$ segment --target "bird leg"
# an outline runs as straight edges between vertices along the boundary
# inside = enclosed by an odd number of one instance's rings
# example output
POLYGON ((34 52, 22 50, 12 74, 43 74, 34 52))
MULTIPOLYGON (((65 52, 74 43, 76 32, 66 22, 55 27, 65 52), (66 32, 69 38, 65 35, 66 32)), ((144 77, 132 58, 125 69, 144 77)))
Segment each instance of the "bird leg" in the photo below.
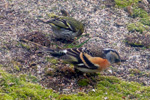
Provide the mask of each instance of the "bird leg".
POLYGON ((94 83, 89 77, 88 79, 87 73, 84 73, 79 70, 76 68, 74 68, 74 70, 76 73, 76 77, 78 77, 82 75, 83 76, 90 82, 88 83, 94 84, 94 83))
POLYGON ((84 73, 83 76, 88 80, 90 84, 94 85, 94 82, 89 78, 88 78, 86 73, 84 73))

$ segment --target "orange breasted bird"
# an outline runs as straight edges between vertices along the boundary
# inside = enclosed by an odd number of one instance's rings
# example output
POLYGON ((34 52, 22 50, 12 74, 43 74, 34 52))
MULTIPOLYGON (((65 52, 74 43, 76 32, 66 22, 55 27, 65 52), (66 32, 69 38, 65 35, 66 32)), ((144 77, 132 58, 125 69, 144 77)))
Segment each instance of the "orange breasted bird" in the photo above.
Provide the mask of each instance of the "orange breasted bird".
POLYGON ((112 65, 110 64, 117 63, 115 64, 120 64, 121 60, 119 54, 116 50, 107 48, 97 49, 97 53, 96 50, 94 53, 92 49, 82 48, 71 48, 71 49, 55 50, 48 49, 44 49, 43 53, 44 52, 51 54, 54 57, 64 60, 66 62, 73 64, 75 68, 83 72, 89 73, 102 71, 103 70, 110 66, 112 65))

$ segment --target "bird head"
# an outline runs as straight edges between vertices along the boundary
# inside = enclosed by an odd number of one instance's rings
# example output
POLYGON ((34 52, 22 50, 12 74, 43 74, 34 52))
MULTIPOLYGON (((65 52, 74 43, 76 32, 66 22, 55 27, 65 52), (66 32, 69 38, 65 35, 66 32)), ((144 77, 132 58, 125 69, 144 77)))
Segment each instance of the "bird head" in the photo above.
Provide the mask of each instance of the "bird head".
POLYGON ((111 49, 107 48, 109 49, 104 49, 104 53, 106 58, 111 64, 115 63, 119 65, 121 64, 121 60, 118 52, 113 49, 111 49))

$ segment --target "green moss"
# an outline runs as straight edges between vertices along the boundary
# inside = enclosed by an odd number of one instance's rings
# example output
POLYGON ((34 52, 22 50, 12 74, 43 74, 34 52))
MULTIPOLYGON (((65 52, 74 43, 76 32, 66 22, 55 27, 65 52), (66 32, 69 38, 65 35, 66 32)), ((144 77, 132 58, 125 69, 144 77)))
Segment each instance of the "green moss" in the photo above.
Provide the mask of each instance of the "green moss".
POLYGON ((57 64, 58 62, 58 60, 53 58, 47 57, 46 56, 46 61, 47 61, 53 64, 57 64))
POLYGON ((150 87, 145 87, 138 83, 134 82, 127 82, 117 79, 114 77, 109 77, 101 76, 100 78, 104 79, 103 81, 99 81, 99 82, 96 89, 94 90, 96 91, 91 91, 87 94, 79 95, 81 93, 77 94, 66 95, 62 95, 58 98, 61 100, 105 100, 103 99, 112 100, 121 100, 125 99, 126 100, 133 99, 138 100, 136 99, 141 100, 141 99, 144 100, 149 100, 150 98, 150 93, 149 95, 150 87), (109 81, 111 78, 117 80, 118 83, 109 83, 108 79, 109 81))
POLYGON ((78 96, 84 96, 87 95, 83 92, 78 92, 78 96))
MULTIPOLYGON (((111 77, 106 77, 102 76, 101 78, 104 78, 102 79, 106 81, 100 81, 98 85, 97 91, 94 94, 92 91, 91 95, 94 96, 98 96, 100 94, 108 97, 108 99, 113 100, 114 100, 114 98, 118 100, 118 99, 122 99, 122 97, 126 97, 124 98, 128 99, 132 96, 134 96, 135 99, 138 98, 146 99, 149 100, 144 96, 149 94, 147 93, 141 95, 141 93, 145 87, 138 83, 134 82, 128 82, 122 81, 114 77, 112 77, 112 80, 116 79, 115 80, 113 83, 111 81, 110 83, 111 77)), ((149 88, 150 90, 150 87, 148 87, 149 88)), ((150 96, 148 96, 149 97, 150 99, 150 96)), ((103 96, 102 98, 104 98, 103 96)))
POLYGON ((1 67, 4 65, 0 64, 0 68, 1 67))
MULTIPOLYGON (((52 13, 47 13, 47 16, 51 18, 58 17, 56 14, 52 13)), ((51 9, 55 10, 58 8, 54 7, 51 9)))
POLYGON ((146 72, 148 73, 143 74, 146 75, 148 77, 150 77, 150 73, 146 72))
POLYGON ((130 77, 134 77, 136 75, 132 74, 129 74, 130 77))
POLYGON ((147 18, 141 18, 140 21, 142 24, 150 26, 150 17, 145 17, 147 18))
POLYGON ((134 32, 135 31, 142 33, 149 28, 147 27, 149 26, 144 25, 140 22, 135 22, 137 23, 132 23, 128 24, 128 26, 127 27, 130 32, 134 32))
POLYGON ((135 18, 136 17, 144 18, 148 17, 148 13, 144 10, 140 8, 135 7, 133 10, 133 15, 131 16, 135 18))
POLYGON ((30 46, 26 44, 22 43, 20 43, 18 44, 22 46, 22 47, 28 49, 26 50, 30 50, 30 46))
POLYGON ((127 0, 129 1, 125 0, 115 0, 116 5, 123 8, 124 7, 131 6, 132 4, 136 4, 140 1, 142 0, 127 0))
POLYGON ((21 63, 13 60, 10 62, 12 63, 15 70, 19 71, 21 66, 21 63))
POLYGON ((20 70, 19 66, 16 65, 16 66, 13 67, 18 71, 20 70))
MULTIPOLYGON (((17 99, 21 100, 26 99, 39 100, 43 99, 48 100, 52 98, 54 98, 59 95, 57 94, 52 92, 52 90, 48 89, 46 89, 43 87, 37 84, 30 83, 28 82, 24 79, 17 77, 11 75, 7 73, 2 70, 0 70, 0 74, 1 78, 0 79, 1 82, 0 86, 1 84, 0 93, 1 91, 0 96, 0 98, 5 98, 0 100, 12 100, 17 99)), ((26 77, 25 75, 24 77, 26 77)))
POLYGON ((140 74, 142 72, 140 70, 136 69, 131 69, 129 70, 130 74, 140 74))
POLYGON ((34 76, 30 74, 28 75, 24 74, 20 74, 22 75, 19 75, 19 79, 23 81, 29 81, 27 82, 37 83, 38 81, 37 77, 34 76))
POLYGON ((83 80, 79 80, 78 83, 79 86, 87 86, 89 82, 89 80, 87 79, 81 79, 83 80))
MULTIPOLYGON (((138 100, 149 100, 150 98, 150 86, 144 86, 136 82, 127 82, 122 80, 115 77, 107 76, 99 76, 99 81, 98 79, 96 87, 94 91, 92 90, 87 93, 81 92, 74 94, 65 94, 59 95, 58 93, 54 93, 51 89, 46 89, 38 84, 35 84, 27 81, 30 79, 28 79, 30 75, 23 75, 17 76, 9 74, 0 69, 0 96, 1 100, 16 100, 14 99, 23 100, 29 100, 27 99, 36 100, 105 100, 103 99, 112 100, 123 100, 123 99, 127 100, 131 99, 138 100)), ((81 81, 82 85, 89 81, 85 80, 87 79, 84 79, 81 81)))
POLYGON ((129 1, 125 0, 115 0, 116 6, 124 8, 129 7, 131 8, 131 13, 132 11, 131 16, 134 18, 138 17, 143 18, 147 18, 149 16, 147 12, 143 9, 138 7, 139 1, 142 1, 140 0, 127 0, 129 1))
POLYGON ((61 100, 72 100, 74 98, 71 96, 65 95, 61 95, 56 99, 61 100))
POLYGON ((0 93, 0 99, 3 100, 13 100, 13 98, 6 93, 0 93))
POLYGON ((27 75, 23 74, 19 76, 20 80, 23 81, 27 81, 26 77, 27 79, 27 75))

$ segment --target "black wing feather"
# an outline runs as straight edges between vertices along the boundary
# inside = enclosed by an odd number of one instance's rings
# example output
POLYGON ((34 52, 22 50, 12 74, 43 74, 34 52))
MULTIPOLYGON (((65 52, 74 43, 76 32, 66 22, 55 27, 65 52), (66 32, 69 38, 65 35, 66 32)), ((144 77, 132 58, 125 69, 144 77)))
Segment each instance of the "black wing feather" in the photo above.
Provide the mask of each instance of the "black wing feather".
POLYGON ((90 60, 89 62, 89 60, 83 53, 83 58, 86 63, 88 66, 88 68, 86 65, 86 68, 93 69, 97 69, 97 65, 96 67, 93 63, 92 64, 90 60))

